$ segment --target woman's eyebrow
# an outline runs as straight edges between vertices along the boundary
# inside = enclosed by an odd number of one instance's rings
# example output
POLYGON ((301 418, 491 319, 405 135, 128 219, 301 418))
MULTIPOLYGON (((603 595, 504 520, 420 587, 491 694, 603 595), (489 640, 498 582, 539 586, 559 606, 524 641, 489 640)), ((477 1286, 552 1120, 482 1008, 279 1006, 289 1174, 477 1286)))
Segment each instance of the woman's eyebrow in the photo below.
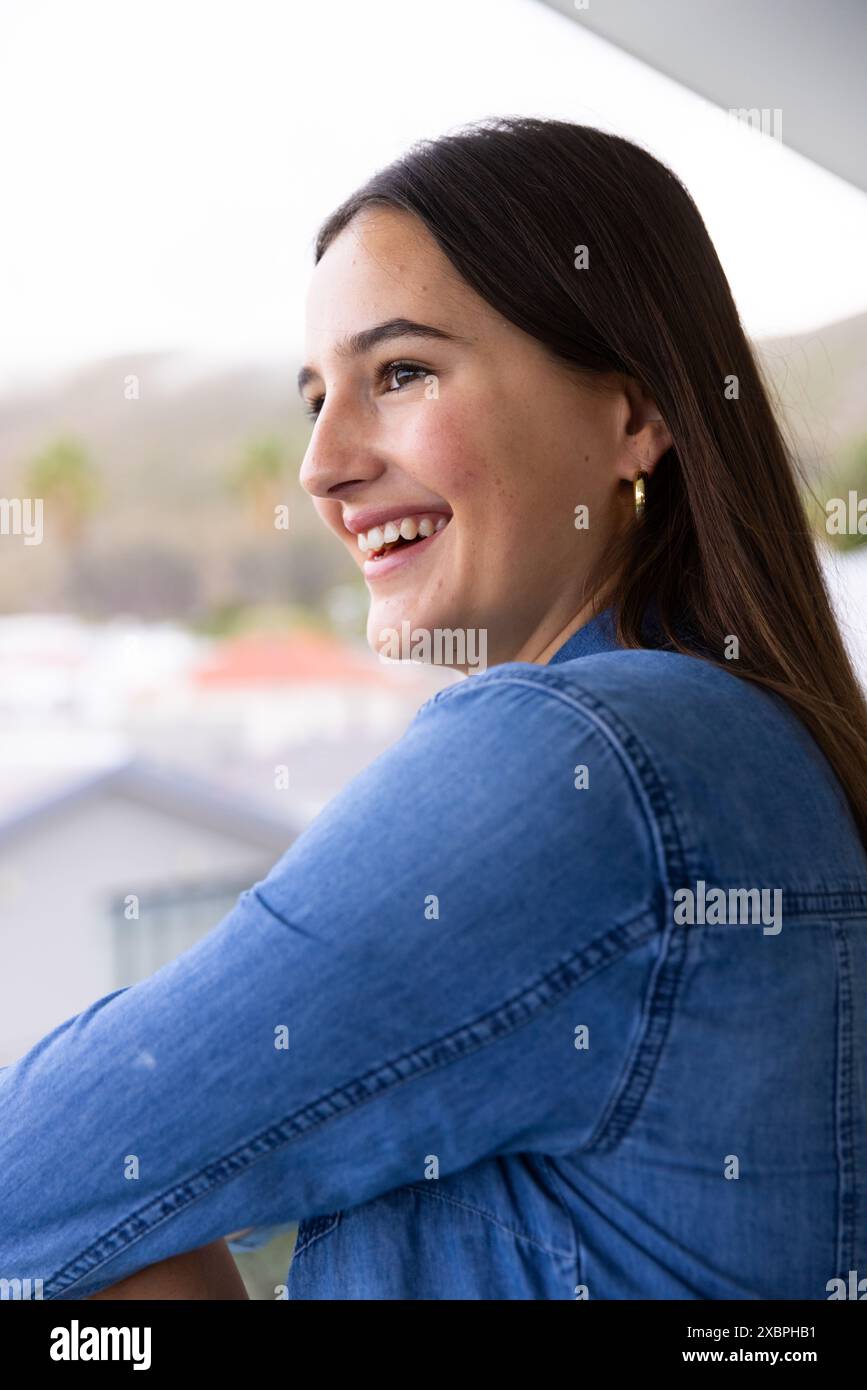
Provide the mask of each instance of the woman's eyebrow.
MULTIPOLYGON (((366 353, 383 342, 398 337, 432 338, 469 346, 472 340, 458 334, 433 326, 401 318, 393 318, 353 334, 348 335, 338 343, 335 349, 336 355, 343 357, 357 356, 366 353)), ((297 383, 299 394, 309 381, 318 374, 312 367, 304 365, 298 373, 297 383)))

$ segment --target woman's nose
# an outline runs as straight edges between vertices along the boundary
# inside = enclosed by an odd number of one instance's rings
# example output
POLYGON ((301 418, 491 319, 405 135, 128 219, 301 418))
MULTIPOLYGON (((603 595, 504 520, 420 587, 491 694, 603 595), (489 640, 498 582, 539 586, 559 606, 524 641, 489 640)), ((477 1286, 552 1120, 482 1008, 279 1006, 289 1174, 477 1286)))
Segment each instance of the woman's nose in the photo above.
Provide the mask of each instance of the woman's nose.
POLYGON ((329 498, 348 484, 372 481, 382 473, 384 465, 370 441, 366 439, 363 426, 357 415, 352 421, 338 417, 337 411, 324 406, 317 421, 302 462, 299 477, 301 485, 314 497, 329 498))

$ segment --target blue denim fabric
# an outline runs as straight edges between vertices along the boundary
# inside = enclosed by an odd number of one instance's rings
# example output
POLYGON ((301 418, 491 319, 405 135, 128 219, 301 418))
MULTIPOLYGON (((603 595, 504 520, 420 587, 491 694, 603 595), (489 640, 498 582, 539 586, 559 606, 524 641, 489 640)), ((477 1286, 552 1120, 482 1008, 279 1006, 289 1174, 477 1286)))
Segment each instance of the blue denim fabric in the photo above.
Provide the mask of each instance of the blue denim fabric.
POLYGON ((779 699, 700 659, 662 650, 620 650, 606 613, 569 639, 547 667, 511 662, 445 689, 424 705, 402 739, 351 783, 203 941, 141 983, 108 995, 52 1032, 0 1076, 0 1277, 42 1278, 46 1299, 80 1298, 159 1260, 237 1230, 302 1220, 287 1287, 291 1299, 828 1298, 828 1280, 867 1270, 867 861, 841 790, 814 743, 779 699), (781 918, 678 921, 686 888, 697 897, 711 888, 780 891, 781 918))

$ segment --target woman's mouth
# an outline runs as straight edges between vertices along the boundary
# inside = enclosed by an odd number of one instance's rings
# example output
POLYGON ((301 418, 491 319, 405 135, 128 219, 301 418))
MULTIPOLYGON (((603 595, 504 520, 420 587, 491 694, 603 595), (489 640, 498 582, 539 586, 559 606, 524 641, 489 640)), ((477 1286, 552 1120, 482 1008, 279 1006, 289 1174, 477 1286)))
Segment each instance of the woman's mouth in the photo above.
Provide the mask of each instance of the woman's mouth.
POLYGON ((380 577, 390 572, 418 553, 429 548, 449 524, 451 517, 441 514, 429 514, 422 513, 393 518, 383 525, 375 526, 357 536, 358 546, 365 555, 363 570, 366 578, 380 577))

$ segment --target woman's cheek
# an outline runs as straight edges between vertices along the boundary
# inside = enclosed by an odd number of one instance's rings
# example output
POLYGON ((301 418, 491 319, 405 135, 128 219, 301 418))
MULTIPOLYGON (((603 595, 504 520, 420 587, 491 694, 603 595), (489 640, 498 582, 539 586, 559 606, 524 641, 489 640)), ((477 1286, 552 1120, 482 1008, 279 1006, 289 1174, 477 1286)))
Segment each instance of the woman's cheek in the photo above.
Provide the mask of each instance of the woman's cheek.
POLYGON ((474 493, 483 480, 483 468, 476 456, 474 433, 479 423, 468 412, 448 406, 441 400, 424 401, 424 408, 414 420, 402 450, 407 469, 422 486, 436 494, 451 507, 474 493))

